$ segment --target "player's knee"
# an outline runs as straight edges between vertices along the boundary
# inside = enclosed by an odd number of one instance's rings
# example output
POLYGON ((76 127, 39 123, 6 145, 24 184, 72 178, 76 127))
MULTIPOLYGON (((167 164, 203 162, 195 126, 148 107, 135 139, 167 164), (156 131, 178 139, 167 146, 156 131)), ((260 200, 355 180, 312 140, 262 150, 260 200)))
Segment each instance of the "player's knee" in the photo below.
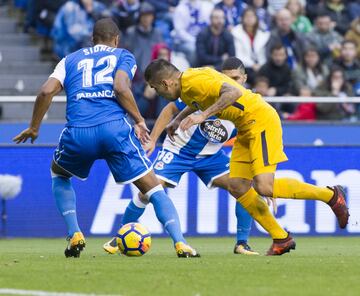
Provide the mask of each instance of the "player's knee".
POLYGON ((228 190, 231 194, 233 197, 237 198, 244 195, 250 188, 251 186, 251 182, 248 180, 243 179, 239 178, 231 178, 229 183, 228 190))
POLYGON ((259 195, 264 196, 272 197, 273 195, 273 186, 272 182, 264 182, 258 181, 257 183, 255 180, 253 186, 255 190, 259 195))

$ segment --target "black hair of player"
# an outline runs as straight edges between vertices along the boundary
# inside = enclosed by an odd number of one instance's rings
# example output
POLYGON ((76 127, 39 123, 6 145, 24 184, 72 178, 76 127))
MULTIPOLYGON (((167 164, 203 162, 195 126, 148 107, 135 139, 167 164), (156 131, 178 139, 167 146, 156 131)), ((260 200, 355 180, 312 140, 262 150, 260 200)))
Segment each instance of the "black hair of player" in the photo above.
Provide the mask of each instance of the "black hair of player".
POLYGON ((245 73, 245 67, 242 61, 236 57, 229 57, 223 62, 222 66, 222 70, 234 70, 238 69, 243 73, 245 73))
POLYGON ((111 18, 102 18, 95 23, 93 30, 93 39, 94 45, 98 44, 102 42, 109 42, 116 37, 120 35, 120 31, 118 27, 115 23, 111 18))
POLYGON ((156 81, 159 81, 165 78, 170 78, 174 73, 179 72, 181 72, 175 66, 168 61, 164 59, 159 59, 152 61, 146 68, 144 74, 145 79, 147 82, 152 81, 156 78, 156 81))

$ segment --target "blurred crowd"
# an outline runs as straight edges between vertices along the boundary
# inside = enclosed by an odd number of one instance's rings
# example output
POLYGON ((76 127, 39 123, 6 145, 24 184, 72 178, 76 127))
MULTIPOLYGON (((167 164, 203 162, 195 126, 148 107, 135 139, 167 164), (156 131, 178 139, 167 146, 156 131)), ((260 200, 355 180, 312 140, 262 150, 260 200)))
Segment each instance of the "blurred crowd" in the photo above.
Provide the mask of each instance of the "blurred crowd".
MULTIPOLYGON (((44 37, 44 50, 50 50, 59 58, 91 43, 92 28, 96 20, 103 17, 112 17, 119 27, 122 34, 120 44, 131 51, 135 56, 138 64, 138 70, 133 82, 133 89, 142 113, 148 118, 156 118, 166 102, 147 86, 143 78, 143 72, 151 60, 162 58, 170 60, 182 70, 188 67, 211 66, 220 69, 224 59, 234 55, 243 61, 248 77, 247 86, 265 96, 332 96, 337 97, 360 96, 360 1, 343 0, 284 0, 250 0, 246 1, 236 0, 142 0, 15 0, 16 6, 25 11, 24 32, 34 32, 44 37)), ((328 104, 324 103, 282 103, 275 105, 281 116, 289 120, 359 120, 360 108, 351 103, 328 104)))

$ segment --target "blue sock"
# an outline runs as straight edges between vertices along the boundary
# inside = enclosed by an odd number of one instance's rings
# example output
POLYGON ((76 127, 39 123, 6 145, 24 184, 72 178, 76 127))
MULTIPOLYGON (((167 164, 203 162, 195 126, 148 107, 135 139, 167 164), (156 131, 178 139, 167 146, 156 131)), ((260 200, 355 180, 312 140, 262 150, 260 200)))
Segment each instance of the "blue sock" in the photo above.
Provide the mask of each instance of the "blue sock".
POLYGON ((236 233, 237 244, 242 243, 246 243, 248 240, 251 228, 252 222, 253 220, 251 216, 243 207, 240 203, 236 202, 235 213, 236 211, 237 223, 237 235, 236 233))
POLYGON ((52 188, 53 194, 55 198, 57 207, 60 213, 63 217, 65 221, 68 230, 68 234, 71 238, 75 232, 79 232, 80 230, 77 219, 76 208, 76 196, 70 180, 69 178, 66 178, 58 176, 52 178, 52 188))
POLYGON ((131 200, 126 209, 121 222, 122 223, 121 226, 128 223, 133 222, 137 222, 138 220, 144 212, 145 211, 145 207, 140 207, 136 206, 133 200, 131 200))
POLYGON ((183 236, 180 225, 179 217, 174 205, 163 189, 158 189, 158 187, 154 187, 147 195, 149 196, 149 201, 153 204, 156 215, 159 221, 160 221, 171 237, 174 243, 181 242, 187 243, 183 236))

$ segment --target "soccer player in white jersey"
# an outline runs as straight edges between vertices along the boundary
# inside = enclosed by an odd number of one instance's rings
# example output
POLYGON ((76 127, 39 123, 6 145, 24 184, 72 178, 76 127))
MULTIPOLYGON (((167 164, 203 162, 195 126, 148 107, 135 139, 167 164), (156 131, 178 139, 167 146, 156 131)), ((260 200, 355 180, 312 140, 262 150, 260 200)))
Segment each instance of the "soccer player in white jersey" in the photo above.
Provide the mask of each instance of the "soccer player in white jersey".
MULTIPOLYGON (((159 153, 154 163, 154 170, 161 184, 165 187, 173 188, 177 186, 183 174, 191 171, 195 172, 205 185, 209 188, 217 187, 228 190, 229 180, 229 158, 222 149, 223 144, 231 138, 236 136, 236 131, 234 125, 229 121, 222 120, 212 117, 207 120, 202 124, 191 127, 188 131, 184 132, 178 129, 175 136, 171 139, 168 135, 164 141, 162 150, 159 153)), ((236 203, 237 231, 237 239, 234 250, 234 254, 258 255, 258 253, 252 250, 248 244, 248 239, 253 219, 247 211, 238 203, 236 203)), ((148 154, 152 153, 158 139, 168 123, 182 110, 187 106, 179 98, 177 101, 169 103, 162 111, 157 120, 151 133, 151 141, 147 146, 148 154)), ((235 57, 231 57, 224 62, 222 67, 222 71, 240 84, 245 84, 247 77, 243 63, 235 57)), ((136 221, 143 213, 147 203, 149 203, 140 196, 135 196, 130 203, 123 217, 122 224, 136 221)), ((113 239, 104 245, 104 249, 111 254, 117 251, 116 239, 113 239)))
POLYGON ((51 169, 52 179, 52 188, 58 209, 63 217, 68 230, 68 245, 65 251, 65 257, 78 257, 85 246, 85 238, 78 225, 76 209, 76 197, 70 178, 74 176, 82 179, 86 179, 95 160, 100 159, 105 159, 117 183, 134 183, 149 202, 153 204, 157 218, 164 226, 173 240, 178 257, 198 257, 197 252, 187 244, 182 234, 178 215, 174 205, 161 186, 152 169, 150 161, 147 157, 140 143, 146 144, 150 139, 145 122, 139 111, 130 88, 136 69, 135 57, 127 50, 118 48, 119 36, 119 30, 116 25, 110 18, 98 20, 94 26, 93 35, 94 46, 81 49, 67 56, 59 62, 54 71, 42 87, 40 92, 36 99, 32 120, 29 127, 13 139, 16 143, 26 142, 29 138, 33 144, 38 135, 41 122, 52 101, 53 97, 64 89, 67 96, 67 107, 66 112, 67 124, 60 136, 59 144, 54 153, 51 169), (136 124, 132 127, 127 118, 127 113, 136 124))

